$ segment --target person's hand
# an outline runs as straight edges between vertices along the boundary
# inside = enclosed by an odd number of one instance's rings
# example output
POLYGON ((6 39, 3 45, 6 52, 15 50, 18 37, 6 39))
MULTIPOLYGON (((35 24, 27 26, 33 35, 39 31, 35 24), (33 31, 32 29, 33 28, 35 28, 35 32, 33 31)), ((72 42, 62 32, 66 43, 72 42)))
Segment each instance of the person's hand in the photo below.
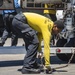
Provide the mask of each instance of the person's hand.
POLYGON ((38 58, 42 58, 43 56, 43 52, 39 52, 38 54, 38 58))
POLYGON ((52 70, 50 66, 46 66, 46 68, 45 73, 48 74, 52 74, 52 70))
POLYGON ((46 70, 47 68, 50 72, 51 71, 51 67, 50 66, 46 66, 46 70))

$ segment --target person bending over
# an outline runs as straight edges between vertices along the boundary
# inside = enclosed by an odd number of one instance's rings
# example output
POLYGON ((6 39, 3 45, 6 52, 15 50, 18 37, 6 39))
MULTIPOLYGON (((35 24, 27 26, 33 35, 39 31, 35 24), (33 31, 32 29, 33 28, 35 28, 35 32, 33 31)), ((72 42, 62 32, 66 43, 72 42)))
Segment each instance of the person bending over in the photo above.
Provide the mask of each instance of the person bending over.
POLYGON ((22 12, 24 13, 20 13, 15 16, 12 22, 13 29, 14 29, 13 33, 17 35, 21 35, 23 38, 25 42, 25 46, 27 53, 24 59, 24 63, 23 65, 22 72, 23 74, 40 73, 40 70, 38 64, 36 60, 37 52, 39 51, 40 53, 42 49, 41 48, 41 42, 43 38, 44 42, 44 51, 45 63, 45 67, 50 70, 51 70, 50 63, 50 43, 51 35, 56 34, 58 34, 64 27, 63 22, 59 20, 54 22, 52 21, 48 18, 39 14, 30 12, 22 12), (37 30, 37 36, 36 34, 35 30, 36 32, 37 30))

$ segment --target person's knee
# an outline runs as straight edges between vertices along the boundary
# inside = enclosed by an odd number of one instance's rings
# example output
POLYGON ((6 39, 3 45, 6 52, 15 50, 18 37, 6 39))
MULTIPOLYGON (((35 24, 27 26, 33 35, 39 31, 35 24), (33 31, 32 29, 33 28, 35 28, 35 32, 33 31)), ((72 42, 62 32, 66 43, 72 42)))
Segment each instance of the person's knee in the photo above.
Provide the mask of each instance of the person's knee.
POLYGON ((34 35, 34 38, 33 42, 38 44, 39 46, 39 41, 37 35, 34 35))
POLYGON ((23 36, 28 40, 30 41, 28 42, 31 42, 35 44, 38 44, 39 42, 38 38, 37 37, 36 32, 30 28, 27 29, 23 31, 22 32, 23 36))

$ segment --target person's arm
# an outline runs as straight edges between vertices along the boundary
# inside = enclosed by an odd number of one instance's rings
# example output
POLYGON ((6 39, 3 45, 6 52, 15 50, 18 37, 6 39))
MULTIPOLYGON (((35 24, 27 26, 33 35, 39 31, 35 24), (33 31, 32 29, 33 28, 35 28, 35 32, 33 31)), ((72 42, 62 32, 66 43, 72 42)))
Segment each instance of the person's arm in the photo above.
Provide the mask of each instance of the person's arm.
POLYGON ((45 31, 42 31, 44 43, 44 52, 45 62, 45 66, 49 66, 50 64, 50 40, 51 34, 48 30, 47 28, 45 31))
POLYGON ((45 62, 45 66, 49 66, 50 64, 50 46, 51 34, 52 29, 53 25, 53 22, 49 20, 46 20, 44 25, 42 25, 44 26, 40 28, 42 28, 42 32, 44 43, 44 52, 45 62))

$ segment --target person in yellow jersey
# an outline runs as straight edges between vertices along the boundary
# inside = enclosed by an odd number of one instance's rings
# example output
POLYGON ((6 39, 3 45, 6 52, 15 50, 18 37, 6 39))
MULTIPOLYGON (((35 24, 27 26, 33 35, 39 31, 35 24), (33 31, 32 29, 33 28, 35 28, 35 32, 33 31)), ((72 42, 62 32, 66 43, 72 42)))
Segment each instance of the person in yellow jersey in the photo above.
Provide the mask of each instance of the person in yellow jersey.
POLYGON ((54 22, 52 21, 48 18, 39 14, 30 12, 22 12, 24 13, 20 13, 15 16, 12 22, 13 29, 13 33, 17 35, 21 35, 23 38, 25 42, 25 46, 27 53, 24 59, 24 65, 23 63, 22 73, 24 74, 39 73, 41 72, 40 67, 37 62, 36 59, 37 54, 38 50, 40 53, 42 49, 41 48, 41 41, 43 38, 44 42, 44 51, 45 63, 45 67, 49 70, 51 70, 50 63, 50 44, 51 34, 58 34, 64 27, 63 22, 59 20, 59 21, 54 22), (38 34, 37 36, 35 31, 39 32, 38 33, 38 34))
MULTIPOLYGON (((56 10, 44 9, 44 15, 49 18, 53 21, 56 21, 57 20, 56 15, 56 10)), ((48 8, 54 5, 52 4, 45 4, 44 7, 46 8, 48 8)))

